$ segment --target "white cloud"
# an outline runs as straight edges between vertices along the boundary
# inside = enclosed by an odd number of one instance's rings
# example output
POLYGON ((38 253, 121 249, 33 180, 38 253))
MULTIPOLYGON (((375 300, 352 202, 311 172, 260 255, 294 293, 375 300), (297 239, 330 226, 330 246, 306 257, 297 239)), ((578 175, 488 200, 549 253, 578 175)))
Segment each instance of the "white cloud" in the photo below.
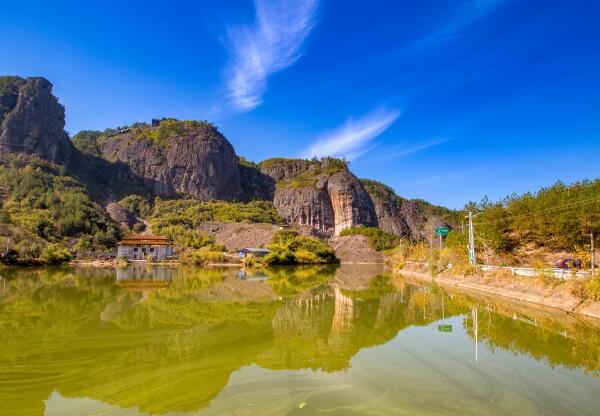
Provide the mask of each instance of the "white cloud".
POLYGON ((380 135, 392 125, 401 114, 401 110, 380 108, 360 118, 356 119, 350 118, 339 128, 321 137, 304 152, 304 157, 311 157, 315 156, 320 157, 328 156, 337 157, 344 157, 350 160, 355 159, 375 146, 371 143, 373 139, 380 135))
POLYGON ((403 157, 437 146, 446 142, 450 139, 446 138, 434 138, 432 139, 426 140, 418 143, 397 145, 392 148, 388 149, 385 154, 380 155, 376 160, 399 158, 403 157))
POLYGON ((251 25, 246 25, 233 28, 228 33, 227 46, 231 54, 231 62, 225 73, 227 87, 233 104, 239 111, 248 111, 261 104, 267 85, 267 80, 270 75, 282 70, 296 62, 302 55, 302 46, 315 25, 319 0, 281 0, 277 1, 261 0, 255 0, 256 21, 251 25))
POLYGON ((448 19, 445 25, 443 25, 437 30, 419 41, 415 46, 417 49, 430 48, 435 48, 460 37, 469 26, 477 21, 486 17, 498 7, 507 0, 469 0, 461 5, 455 10, 453 15, 448 19))

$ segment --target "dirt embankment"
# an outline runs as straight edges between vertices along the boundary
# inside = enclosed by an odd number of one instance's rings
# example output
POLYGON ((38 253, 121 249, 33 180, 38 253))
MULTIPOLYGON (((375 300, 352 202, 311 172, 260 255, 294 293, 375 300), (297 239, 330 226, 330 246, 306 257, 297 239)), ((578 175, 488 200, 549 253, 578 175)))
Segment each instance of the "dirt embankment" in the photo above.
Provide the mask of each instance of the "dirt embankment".
MULTIPOLYGON (((488 274, 482 275, 458 276, 445 273, 435 276, 435 282, 442 286, 458 287, 464 290, 481 292, 525 302, 541 305, 594 318, 600 319, 600 303, 582 298, 582 282, 574 281, 562 282, 558 284, 547 284, 538 279, 526 278, 488 274)), ((396 271, 402 275, 430 282, 434 280, 429 269, 426 265, 410 264, 396 271)))
POLYGON ((380 264, 384 263, 384 257, 382 253, 376 251, 370 246, 368 237, 360 235, 350 235, 348 236, 338 237, 333 240, 333 247, 341 263, 357 263, 380 264))
POLYGON ((204 223, 200 225, 199 230, 214 236, 216 243, 224 245, 228 251, 235 251, 241 248, 256 247, 266 246, 271 243, 273 237, 280 227, 272 224, 252 223, 204 223))

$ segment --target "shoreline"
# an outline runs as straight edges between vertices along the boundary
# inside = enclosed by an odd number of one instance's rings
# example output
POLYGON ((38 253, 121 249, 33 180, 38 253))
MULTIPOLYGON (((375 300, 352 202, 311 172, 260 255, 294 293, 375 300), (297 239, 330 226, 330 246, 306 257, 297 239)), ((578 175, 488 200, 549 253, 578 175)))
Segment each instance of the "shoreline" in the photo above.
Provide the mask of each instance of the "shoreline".
POLYGON ((434 278, 428 273, 405 269, 394 269, 393 273, 429 283, 435 283, 443 287, 456 288, 466 292, 475 292, 546 308, 558 310, 592 319, 600 320, 600 301, 585 300, 563 290, 550 287, 541 287, 519 281, 505 281, 484 276, 469 276, 465 277, 453 275, 439 275, 434 278))

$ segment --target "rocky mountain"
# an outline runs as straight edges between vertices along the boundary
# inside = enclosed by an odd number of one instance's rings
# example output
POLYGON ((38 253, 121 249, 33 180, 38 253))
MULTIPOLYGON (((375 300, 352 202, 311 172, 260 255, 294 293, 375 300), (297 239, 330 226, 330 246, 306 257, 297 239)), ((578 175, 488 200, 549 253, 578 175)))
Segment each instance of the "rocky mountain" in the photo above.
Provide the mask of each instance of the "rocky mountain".
POLYGON ((0 77, 0 148, 2 152, 11 152, 35 154, 46 160, 57 163, 66 163, 72 155, 74 148, 67 134, 64 130, 65 122, 65 115, 64 108, 52 93, 52 84, 43 78, 0 77))
POLYGON ((338 159, 326 158, 316 161, 290 159, 273 159, 265 161, 259 164, 260 170, 271 177, 277 182, 273 200, 278 212, 286 222, 312 228, 327 235, 336 235, 345 228, 358 225, 377 226, 377 219, 372 201, 359 180, 349 170, 346 164, 338 159))
POLYGON ((412 238, 416 238, 419 234, 418 225, 421 221, 421 215, 415 204, 398 196, 392 188, 380 182, 367 179, 360 179, 374 204, 378 225, 384 231, 397 235, 412 238))
POLYGON ((338 234, 345 228, 355 226, 378 226, 387 232, 415 239, 422 238, 422 224, 441 222, 424 212, 434 206, 406 200, 397 196, 392 189, 378 182, 358 179, 349 169, 346 162, 332 158, 313 160, 274 158, 255 164, 239 158, 228 140, 210 123, 203 121, 181 121, 173 119, 162 119, 151 124, 137 123, 129 127, 102 132, 86 131, 76 137, 75 148, 64 130, 64 109, 52 92, 52 83, 42 78, 0 77, 0 152, 33 154, 47 161, 66 167, 68 173, 80 180, 94 201, 101 203, 116 223, 130 225, 135 220, 114 203, 126 195, 160 196, 165 198, 184 197, 202 200, 247 201, 256 199, 272 201, 283 220, 313 234, 330 237, 338 234))
POLYGON ((122 162, 130 166, 133 172, 142 178, 146 184, 156 195, 168 197, 179 195, 186 195, 202 200, 238 200, 242 198, 242 192, 238 158, 232 146, 216 128, 207 122, 170 120, 163 120, 158 126, 144 126, 132 128, 110 136, 100 138, 100 150, 103 157, 109 161, 122 162))

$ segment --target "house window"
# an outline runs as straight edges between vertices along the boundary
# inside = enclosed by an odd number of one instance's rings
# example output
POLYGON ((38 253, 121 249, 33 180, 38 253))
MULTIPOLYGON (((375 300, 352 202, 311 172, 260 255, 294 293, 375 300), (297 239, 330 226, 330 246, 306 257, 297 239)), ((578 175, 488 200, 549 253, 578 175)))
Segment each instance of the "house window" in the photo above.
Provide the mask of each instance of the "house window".
POLYGON ((138 251, 138 248, 136 247, 134 247, 133 251, 136 252, 138 251))
POLYGON ((146 249, 144 246, 142 249, 142 253, 146 253, 146 249))
POLYGON ((150 251, 151 253, 154 252, 154 247, 150 247, 150 251))

